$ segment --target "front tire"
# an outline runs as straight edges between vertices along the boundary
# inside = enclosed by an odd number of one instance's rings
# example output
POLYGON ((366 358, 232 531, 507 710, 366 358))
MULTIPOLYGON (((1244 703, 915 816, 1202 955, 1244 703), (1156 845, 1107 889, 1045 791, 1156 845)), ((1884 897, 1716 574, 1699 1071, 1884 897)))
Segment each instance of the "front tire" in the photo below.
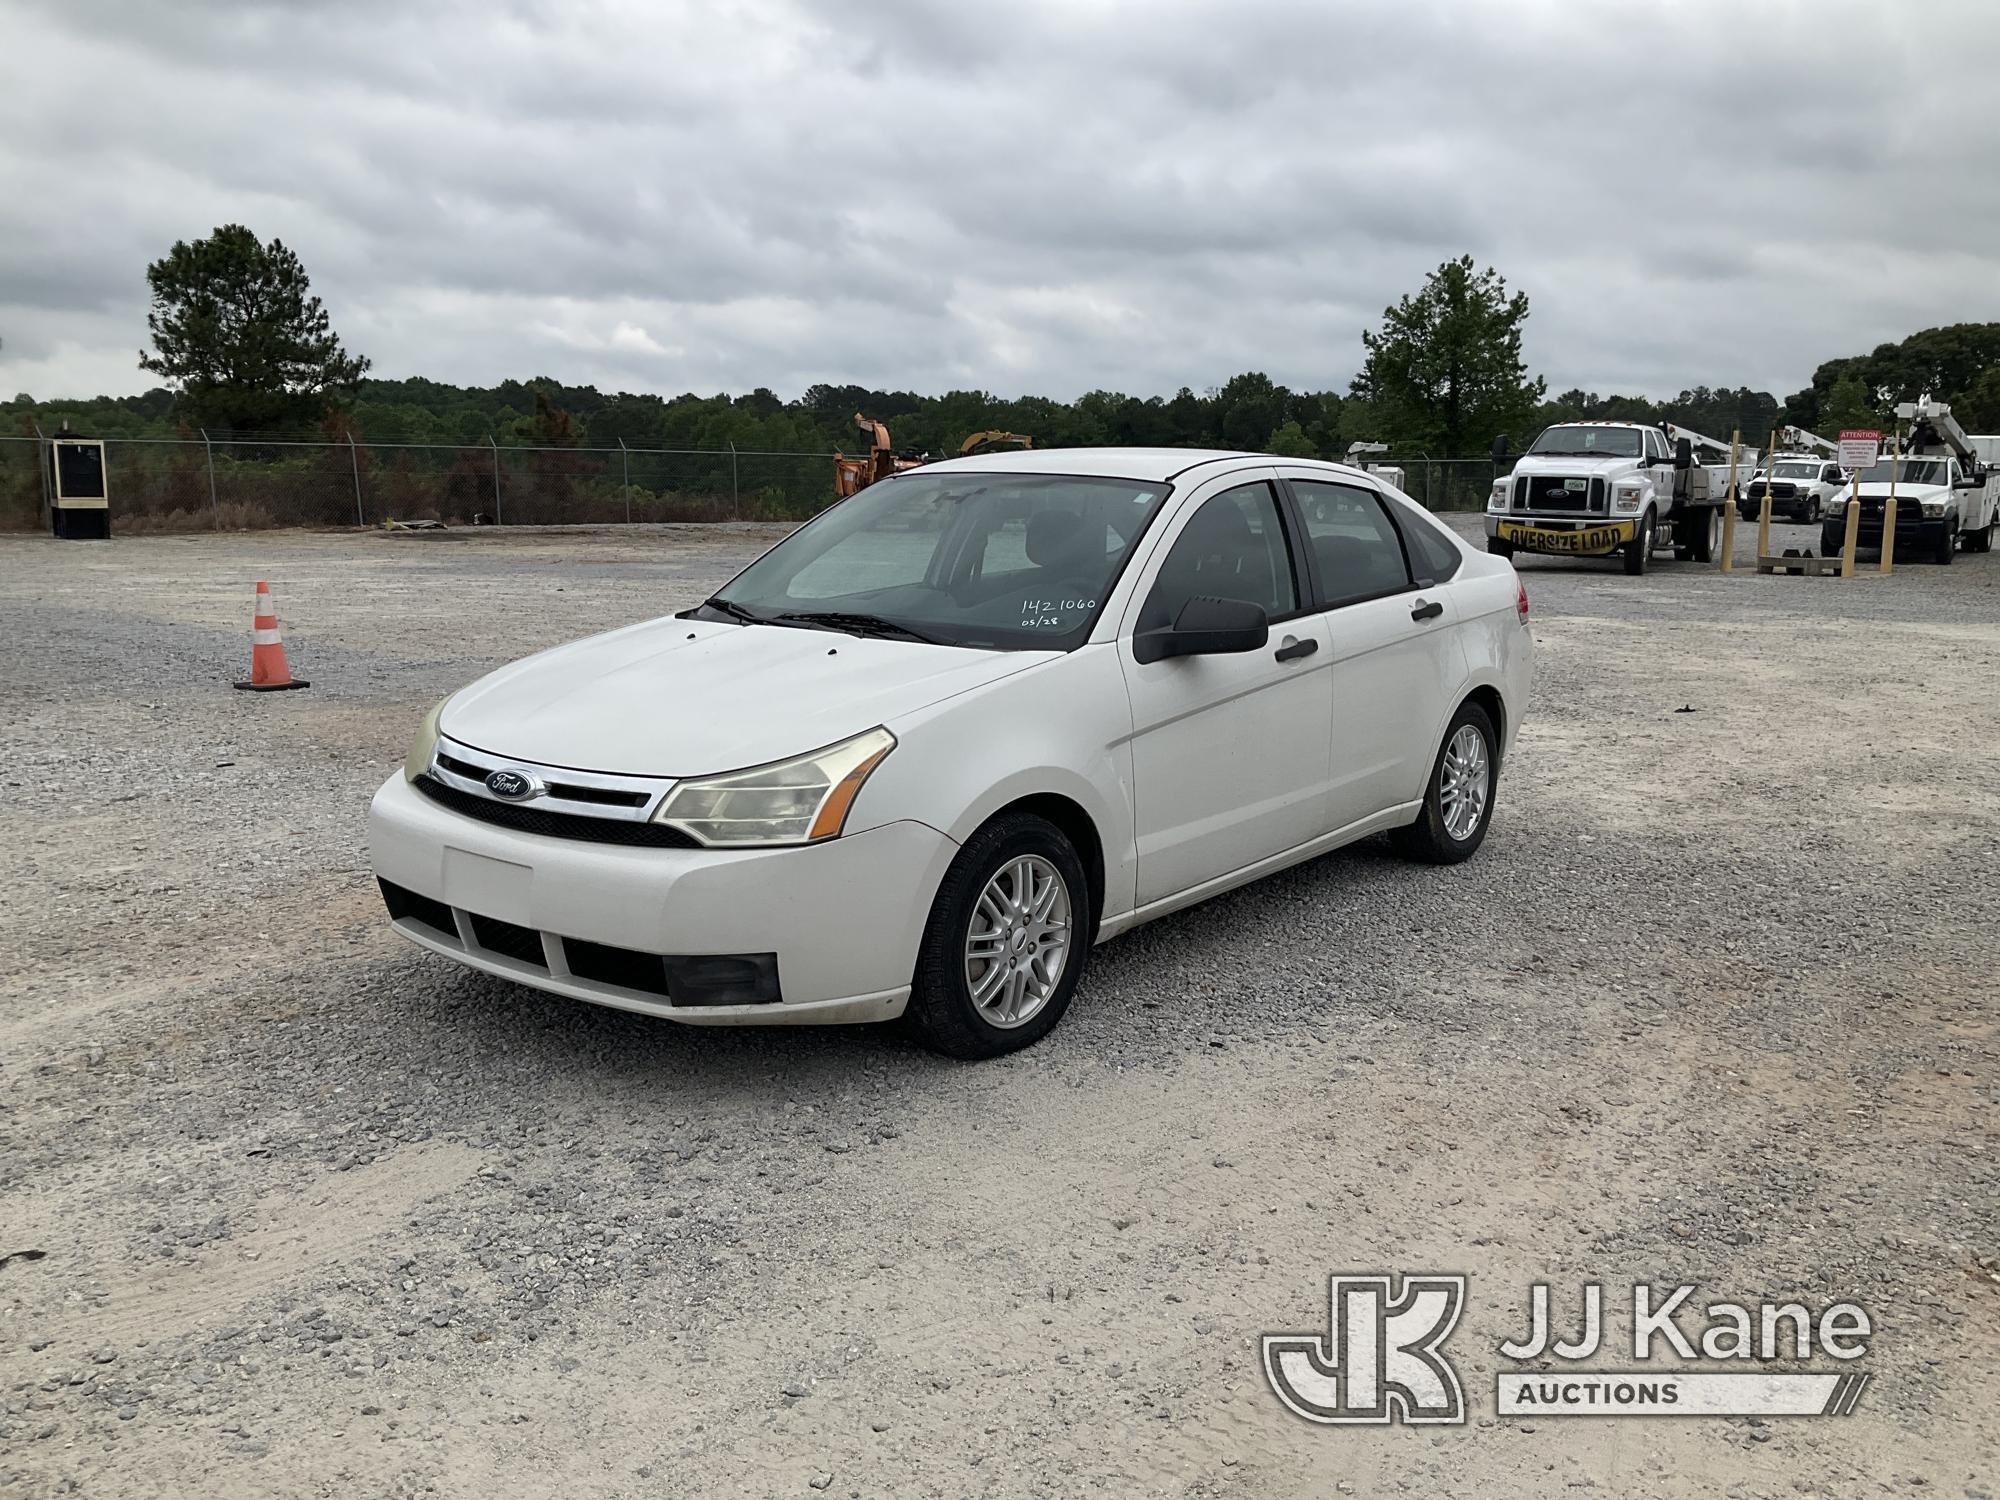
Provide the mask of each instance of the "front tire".
POLYGON ((935 899, 920 948, 906 1020, 930 1049, 958 1059, 992 1058, 1027 1047, 1052 1030, 1066 1011, 1082 974, 1095 933, 1094 909, 1083 865, 1069 839, 1049 821, 1029 813, 1007 813, 988 822, 967 841, 949 866, 935 899))
POLYGON ((1623 557, 1623 570, 1627 576, 1640 576, 1647 572, 1654 544, 1655 521, 1653 512, 1648 511, 1642 519, 1638 535, 1625 549, 1623 557))
POLYGON ((1391 833, 1392 844, 1405 856, 1428 863, 1453 864, 1470 857, 1482 844, 1491 818, 1497 785, 1499 747, 1492 720, 1480 706, 1470 701, 1461 705, 1446 730, 1430 775, 1420 813, 1410 825, 1391 833))
POLYGON ((1947 520, 1942 526, 1934 542, 1932 560, 1936 565, 1951 565, 1956 549, 1956 525, 1954 521, 1947 520))
POLYGON ((1822 524, 1821 537, 1821 556, 1834 557, 1841 555, 1845 544, 1845 529, 1844 524, 1837 526, 1830 522, 1822 524))
POLYGON ((1488 554, 1507 559, 1511 559, 1515 553, 1515 548, 1512 542, 1498 537, 1490 537, 1486 539, 1485 549, 1488 554))

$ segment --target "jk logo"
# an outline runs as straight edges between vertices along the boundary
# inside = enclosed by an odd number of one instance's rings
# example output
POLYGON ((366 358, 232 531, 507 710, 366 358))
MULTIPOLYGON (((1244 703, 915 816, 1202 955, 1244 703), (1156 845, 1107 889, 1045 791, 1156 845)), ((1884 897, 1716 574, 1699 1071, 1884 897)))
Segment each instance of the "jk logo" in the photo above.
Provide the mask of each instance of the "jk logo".
POLYGON ((1329 1333, 1263 1336, 1265 1376, 1284 1406, 1309 1421, 1325 1424, 1462 1424, 1465 1418, 1464 1398, 1456 1370, 1438 1350, 1460 1318, 1467 1282, 1463 1275, 1406 1275, 1394 1297, 1390 1276, 1334 1275, 1329 1278, 1329 1333))

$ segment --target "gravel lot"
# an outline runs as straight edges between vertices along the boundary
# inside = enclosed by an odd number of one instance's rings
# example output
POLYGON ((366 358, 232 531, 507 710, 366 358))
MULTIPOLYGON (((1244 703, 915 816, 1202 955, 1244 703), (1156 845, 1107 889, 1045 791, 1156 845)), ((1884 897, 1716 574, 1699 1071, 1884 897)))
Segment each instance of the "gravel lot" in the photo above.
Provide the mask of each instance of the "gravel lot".
POLYGON ((1060 1031, 1024 1056, 976 1067, 933 1059, 892 1032, 688 1030, 512 987, 421 954, 388 931, 363 860, 365 803, 430 701, 505 659, 692 602, 775 534, 725 527, 423 536, 278 534, 64 543, 0 538, 6 913, 0 951, 0 1495, 1383 1495, 2000 1495, 2000 1195, 1994 905, 2000 889, 2000 556, 1843 582, 1526 561, 1540 650, 1536 695, 1485 851, 1465 867, 1420 870, 1362 844, 1106 946, 1060 1031), (1494 1420, 1494 1344, 1523 1330, 1529 1283, 1552 1281, 1565 1319, 1588 1280, 1698 1284, 1696 1299, 1858 1299, 1875 1315, 1874 1383, 1854 1417, 1822 1420, 1494 1420), (1466 1271, 1472 1296, 1452 1344, 1474 1411, 1466 1429, 1315 1429, 1282 1412, 1258 1372, 1258 1334, 1323 1326, 1334 1270, 1466 1271), (305 694, 244 695, 252 581, 272 580, 305 694))

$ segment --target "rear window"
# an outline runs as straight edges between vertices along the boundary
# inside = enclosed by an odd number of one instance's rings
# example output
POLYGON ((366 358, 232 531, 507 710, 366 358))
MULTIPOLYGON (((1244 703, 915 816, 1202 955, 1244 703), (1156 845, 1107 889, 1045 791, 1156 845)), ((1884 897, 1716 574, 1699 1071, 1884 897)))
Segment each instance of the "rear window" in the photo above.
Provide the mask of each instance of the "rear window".
POLYGON ((1451 538, 1441 533, 1438 526, 1414 506, 1391 496, 1389 500, 1409 551, 1412 569, 1421 585, 1426 578, 1432 583, 1441 583, 1451 578, 1462 565, 1463 554, 1451 538))

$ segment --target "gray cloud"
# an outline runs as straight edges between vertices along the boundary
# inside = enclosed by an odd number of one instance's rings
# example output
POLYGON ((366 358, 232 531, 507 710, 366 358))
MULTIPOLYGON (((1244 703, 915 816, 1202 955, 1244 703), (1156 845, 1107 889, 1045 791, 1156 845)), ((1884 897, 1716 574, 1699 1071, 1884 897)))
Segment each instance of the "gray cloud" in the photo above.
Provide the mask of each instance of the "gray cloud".
POLYGON ((2000 11, 1972 0, 1903 9, 1838 0, 1595 4, 1189 0, 1185 3, 704 0, 664 8, 635 3, 114 5, 72 0, 14 7, 0 75, 0 389, 48 396, 143 389, 144 264, 179 239, 236 219, 299 250, 345 339, 386 373, 481 383, 538 373, 633 390, 799 389, 815 380, 1072 395, 1097 386, 1164 394, 1258 367, 1295 386, 1344 388, 1362 354, 1358 333, 1445 257, 1468 251, 1530 295, 1529 357, 1554 386, 1669 394, 1699 381, 1795 390, 1817 362, 1943 321, 2000 318, 2000 176, 1984 169, 2000 140, 1981 67, 2000 41, 2000 11))

